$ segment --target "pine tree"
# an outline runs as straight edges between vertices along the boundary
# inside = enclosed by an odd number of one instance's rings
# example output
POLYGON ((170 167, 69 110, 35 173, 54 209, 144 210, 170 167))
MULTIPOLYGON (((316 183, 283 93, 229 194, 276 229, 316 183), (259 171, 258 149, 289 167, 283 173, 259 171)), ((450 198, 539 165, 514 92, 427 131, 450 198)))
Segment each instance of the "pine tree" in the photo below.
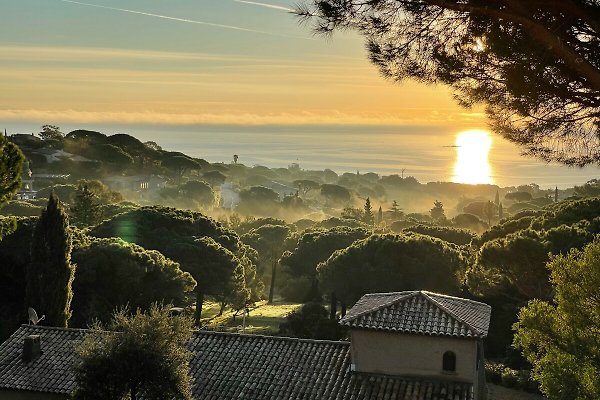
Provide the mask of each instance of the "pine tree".
POLYGON ((380 225, 383 221, 383 213, 382 208, 380 205, 378 212, 378 221, 377 221, 380 225))
POLYGON ((0 134, 0 207, 6 202, 11 199, 21 186, 21 172, 23 163, 25 158, 18 146, 8 141, 9 140, 0 134))
POLYGON ((500 201, 498 208, 498 216, 499 220, 502 220, 503 218, 503 206, 501 202, 500 201))
POLYGON ((434 201, 434 206, 430 211, 430 215, 433 219, 437 221, 439 220, 443 220, 446 218, 444 209, 443 208, 443 203, 437 200, 434 201))
POLYGON ((371 202, 369 197, 368 196, 365 202, 363 217, 363 221, 368 224, 373 224, 374 220, 374 216, 372 210, 371 202))
POLYGON ((62 208, 58 199, 54 193, 50 197, 46 208, 42 213, 34 230, 31 251, 31 261, 27 271, 26 294, 26 306, 31 307, 40 313, 46 315, 46 323, 51 326, 66 327, 71 314, 70 305, 73 294, 71 288, 74 276, 75 266, 71 264, 72 239, 69 227, 68 217, 62 208))
POLYGON ((494 205, 495 203, 496 207, 498 207, 500 203, 499 192, 497 191, 495 195, 495 196, 494 205))
POLYGON ((100 208, 99 199, 92 191, 90 191, 87 185, 79 185, 76 194, 74 205, 71 211, 73 217, 79 226, 89 226, 94 225, 100 221, 102 214, 102 212, 100 208))
POLYGON ((396 200, 394 200, 391 208, 392 214, 394 220, 400 217, 400 209, 396 200))

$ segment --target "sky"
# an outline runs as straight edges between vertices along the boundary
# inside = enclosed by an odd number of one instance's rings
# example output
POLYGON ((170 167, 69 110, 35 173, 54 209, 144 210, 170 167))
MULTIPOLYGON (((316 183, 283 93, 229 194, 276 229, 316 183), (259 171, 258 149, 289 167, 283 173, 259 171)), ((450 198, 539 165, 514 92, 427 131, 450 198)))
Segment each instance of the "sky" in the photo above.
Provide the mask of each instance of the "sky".
MULTIPOLYGON (((458 164, 459 151, 453 156, 447 152, 463 131, 487 129, 487 121, 481 109, 464 110, 456 104, 445 86, 427 86, 410 81, 395 83, 385 80, 369 62, 362 38, 351 32, 337 32, 330 38, 316 36, 289 11, 298 0, 0 0, 3 21, 0 27, 0 127, 12 132, 37 132, 42 124, 56 124, 65 132, 83 127, 108 133, 124 132, 214 161, 222 161, 242 141, 249 160, 281 166, 312 155, 303 142, 328 135, 328 147, 352 136, 361 138, 336 158, 311 161, 311 168, 327 165, 341 172, 354 169, 355 160, 369 158, 370 162, 355 168, 371 168, 385 162, 386 166, 374 172, 399 172, 405 163, 427 169, 430 158, 443 151, 444 161, 436 171, 416 176, 424 180, 451 180, 453 163, 458 164), (275 138, 282 152, 279 158, 259 154, 273 147, 275 138), (258 143, 256 132, 269 133, 258 143), (208 154, 203 143, 210 143, 212 153, 208 154), (364 155, 365 149, 374 149, 374 154, 364 155), (289 135, 290 129, 304 134, 289 135), (413 132, 428 132, 417 137, 413 132)), ((597 175, 598 169, 574 170, 556 166, 547 169, 543 162, 521 158, 519 149, 493 134, 489 162, 495 175, 490 181, 507 185, 533 182, 546 174, 559 174, 562 184, 582 183, 597 175)), ((319 158, 328 157, 327 149, 319 149, 319 158)), ((556 181, 550 175, 548 185, 556 181)))
POLYGON ((283 0, 266 0, 262 2, 223 0, 93 0, 86 2, 59 0, 4 0, 2 6, 3 22, 0 26, 2 65, 0 69, 0 119, 5 121, 83 123, 220 124, 429 124, 482 125, 480 112, 463 110, 454 104, 447 89, 443 87, 427 87, 410 82, 395 86, 380 77, 376 68, 367 61, 362 38, 352 34, 336 34, 331 38, 316 37, 289 12, 295 2, 283 0))

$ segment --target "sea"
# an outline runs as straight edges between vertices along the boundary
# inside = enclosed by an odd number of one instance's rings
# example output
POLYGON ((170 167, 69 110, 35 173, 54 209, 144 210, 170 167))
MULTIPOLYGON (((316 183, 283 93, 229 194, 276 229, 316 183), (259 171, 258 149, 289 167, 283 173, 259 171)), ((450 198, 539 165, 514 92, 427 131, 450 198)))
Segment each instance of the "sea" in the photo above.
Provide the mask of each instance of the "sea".
MULTIPOLYGON (((262 165, 269 167, 287 167, 293 163, 299 164, 302 169, 311 170, 331 169, 339 174, 346 172, 360 173, 373 172, 383 175, 395 174, 414 177, 421 182, 456 181, 455 166, 458 160, 458 149, 455 145, 456 138, 461 132, 443 128, 417 127, 321 127, 317 126, 303 127, 248 127, 244 129, 234 127, 170 128, 152 128, 137 132, 136 137, 155 141, 165 149, 181 152, 213 162, 231 163, 234 154, 239 156, 238 162, 249 166, 262 165)), ((542 188, 566 188, 582 184, 600 176, 600 168, 593 166, 578 168, 549 163, 521 155, 521 150, 513 144, 498 136, 490 134, 492 144, 488 156, 490 174, 488 182, 504 187, 535 183, 542 188)), ((482 167, 474 164, 473 169, 482 167)))
MULTIPOLYGON (((315 125, 248 126, 236 125, 169 126, 155 125, 113 125, 105 124, 89 126, 82 124, 65 123, 60 125, 63 132, 79 129, 95 130, 107 134, 128 133, 143 141, 154 141, 166 150, 177 151, 212 162, 232 163, 233 155, 238 155, 238 162, 249 166, 262 165, 272 168, 285 167, 297 163, 304 170, 322 170, 328 168, 340 174, 345 172, 360 173, 373 172, 383 175, 395 174, 414 177, 421 182, 461 181, 454 175, 460 151, 456 146, 456 139, 464 130, 445 126, 315 125)), ((545 189, 557 187, 563 189, 583 184, 592 179, 600 178, 600 168, 594 165, 583 168, 569 167, 522 156, 520 149, 503 138, 489 133, 491 142, 486 165, 473 164, 472 171, 479 174, 481 170, 490 171, 486 181, 504 187, 515 186, 534 183, 545 189)), ((25 132, 35 125, 21 123, 7 126, 11 132, 25 132)), ((485 127, 474 127, 468 129, 477 129, 485 131, 485 127)))

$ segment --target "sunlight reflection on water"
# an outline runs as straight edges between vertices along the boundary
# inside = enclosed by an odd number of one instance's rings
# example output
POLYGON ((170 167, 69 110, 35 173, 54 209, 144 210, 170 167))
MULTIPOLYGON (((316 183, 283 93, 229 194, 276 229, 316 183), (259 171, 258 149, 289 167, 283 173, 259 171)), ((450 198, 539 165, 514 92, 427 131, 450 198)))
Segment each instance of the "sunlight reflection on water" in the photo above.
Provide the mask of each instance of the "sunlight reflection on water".
POLYGON ((457 135, 455 143, 456 147, 456 159, 454 167, 454 174, 451 181, 458 183, 475 184, 493 184, 494 182, 491 164, 489 160, 489 154, 493 143, 491 135, 488 132, 481 130, 462 131, 457 135))

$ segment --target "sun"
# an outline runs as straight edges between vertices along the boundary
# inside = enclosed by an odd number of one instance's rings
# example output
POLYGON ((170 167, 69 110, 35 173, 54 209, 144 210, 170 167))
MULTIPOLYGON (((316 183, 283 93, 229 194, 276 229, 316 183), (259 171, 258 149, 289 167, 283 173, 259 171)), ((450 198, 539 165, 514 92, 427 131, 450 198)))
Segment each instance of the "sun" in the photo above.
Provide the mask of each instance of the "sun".
POLYGON ((457 154, 452 181, 457 183, 476 184, 493 184, 492 171, 489 159, 489 154, 492 144, 492 140, 491 136, 487 131, 480 130, 461 131, 457 136, 455 141, 457 154))

